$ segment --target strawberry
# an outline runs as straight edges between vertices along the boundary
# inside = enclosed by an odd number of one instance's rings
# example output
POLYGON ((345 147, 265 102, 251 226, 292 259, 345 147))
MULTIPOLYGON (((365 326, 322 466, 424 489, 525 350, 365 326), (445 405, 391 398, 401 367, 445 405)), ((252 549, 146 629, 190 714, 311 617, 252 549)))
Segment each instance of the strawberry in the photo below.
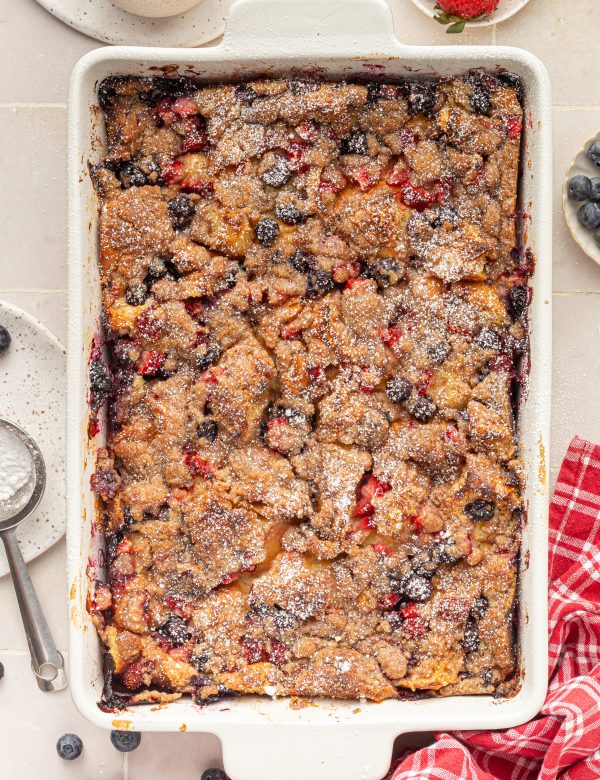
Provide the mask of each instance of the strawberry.
POLYGON ((203 459, 194 451, 189 451, 184 456, 184 461, 193 476, 201 476, 207 479, 212 479, 213 473, 211 466, 207 461, 203 459))
POLYGON ((434 17, 440 24, 447 25, 446 33, 459 33, 463 31, 467 21, 475 21, 485 18, 498 8, 499 0, 438 0, 434 10, 441 12, 434 17))

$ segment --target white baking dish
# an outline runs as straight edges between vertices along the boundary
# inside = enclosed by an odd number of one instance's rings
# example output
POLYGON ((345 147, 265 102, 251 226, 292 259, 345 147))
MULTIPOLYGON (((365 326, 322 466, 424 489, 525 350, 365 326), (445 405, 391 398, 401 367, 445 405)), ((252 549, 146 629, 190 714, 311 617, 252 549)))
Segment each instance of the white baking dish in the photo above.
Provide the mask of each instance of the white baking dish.
POLYGON ((69 115, 69 346, 68 385, 68 566, 70 586, 70 676, 73 699, 86 718, 101 726, 151 731, 198 731, 214 733, 222 740, 226 770, 236 780, 306 780, 378 780, 388 769, 394 738, 402 732, 440 729, 505 728, 524 722, 535 714, 543 702, 547 681, 547 475, 550 405, 551 304, 551 102, 547 73, 539 61, 526 51, 501 47, 409 47, 399 44, 393 33, 390 11, 383 0, 241 0, 232 8, 225 38, 219 47, 203 49, 109 48, 95 50, 79 61, 72 76, 69 115), (96 86, 106 76, 117 74, 151 75, 167 64, 205 80, 237 79, 259 74, 283 75, 294 69, 315 71, 333 77, 370 73, 393 76, 430 76, 455 74, 477 66, 509 69, 523 78, 527 114, 522 185, 523 240, 537 258, 531 314, 532 367, 520 417, 520 435, 527 472, 528 519, 523 531, 519 642, 522 684, 519 694, 506 702, 483 696, 385 703, 327 702, 301 709, 291 709, 289 701, 245 697, 229 698, 200 711, 186 697, 162 708, 136 707, 117 715, 101 712, 97 705, 102 687, 100 647, 85 608, 88 559, 99 565, 97 543, 91 540, 95 503, 88 483, 94 468, 94 446, 87 439, 88 360, 92 336, 97 332, 100 313, 100 288, 97 268, 96 203, 86 164, 102 155, 102 122, 96 99, 96 86))

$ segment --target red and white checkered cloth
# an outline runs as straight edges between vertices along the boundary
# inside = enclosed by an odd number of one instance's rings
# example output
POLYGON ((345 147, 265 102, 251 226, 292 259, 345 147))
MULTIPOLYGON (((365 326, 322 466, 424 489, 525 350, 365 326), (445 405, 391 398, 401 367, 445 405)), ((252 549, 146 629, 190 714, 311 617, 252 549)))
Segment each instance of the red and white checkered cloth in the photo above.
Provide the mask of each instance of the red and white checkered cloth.
POLYGON ((549 690, 541 711, 535 719, 521 726, 503 731, 468 731, 435 734, 436 743, 404 757, 391 774, 393 780, 551 780, 600 780, 600 447, 576 437, 571 443, 562 465, 550 510, 549 666, 549 690))

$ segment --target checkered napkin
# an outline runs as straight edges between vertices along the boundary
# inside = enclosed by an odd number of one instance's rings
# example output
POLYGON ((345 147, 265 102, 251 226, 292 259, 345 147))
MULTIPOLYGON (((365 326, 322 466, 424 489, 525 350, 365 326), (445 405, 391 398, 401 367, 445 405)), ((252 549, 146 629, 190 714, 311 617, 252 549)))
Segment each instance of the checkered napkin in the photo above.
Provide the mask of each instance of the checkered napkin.
POLYGON ((389 776, 394 780, 551 780, 600 780, 600 447, 576 437, 571 443, 561 468, 550 511, 549 670, 549 690, 541 711, 535 719, 524 725, 503 731, 467 731, 435 734, 436 742, 431 746, 401 757, 389 776))

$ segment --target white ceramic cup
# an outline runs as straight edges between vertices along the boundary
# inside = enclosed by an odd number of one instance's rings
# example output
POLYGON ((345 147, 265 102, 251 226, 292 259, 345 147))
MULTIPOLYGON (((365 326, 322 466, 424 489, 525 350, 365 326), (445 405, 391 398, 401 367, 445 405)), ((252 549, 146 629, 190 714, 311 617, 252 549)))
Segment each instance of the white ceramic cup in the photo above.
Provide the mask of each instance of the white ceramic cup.
POLYGON ((114 0, 119 7, 127 12, 141 16, 157 18, 172 16, 189 10, 198 4, 202 0, 114 0))

